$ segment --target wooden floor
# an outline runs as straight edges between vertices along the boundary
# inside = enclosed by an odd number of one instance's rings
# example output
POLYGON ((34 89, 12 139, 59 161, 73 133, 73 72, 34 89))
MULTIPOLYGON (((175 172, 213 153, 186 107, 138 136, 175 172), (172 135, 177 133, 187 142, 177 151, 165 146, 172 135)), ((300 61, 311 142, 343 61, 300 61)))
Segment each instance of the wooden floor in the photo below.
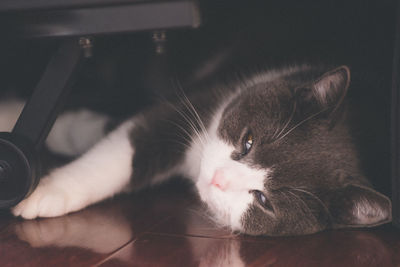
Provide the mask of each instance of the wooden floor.
POLYGON ((242 266, 376 266, 384 267, 400 265, 400 231, 389 225, 373 229, 337 231, 327 231, 309 236, 276 238, 266 237, 253 237, 234 234, 225 229, 219 229, 204 215, 203 208, 187 185, 179 183, 172 184, 130 196, 124 196, 90 207, 83 211, 57 218, 24 221, 20 219, 12 218, 8 212, 0 212, 0 266, 150 266, 227 266, 231 267, 242 266))

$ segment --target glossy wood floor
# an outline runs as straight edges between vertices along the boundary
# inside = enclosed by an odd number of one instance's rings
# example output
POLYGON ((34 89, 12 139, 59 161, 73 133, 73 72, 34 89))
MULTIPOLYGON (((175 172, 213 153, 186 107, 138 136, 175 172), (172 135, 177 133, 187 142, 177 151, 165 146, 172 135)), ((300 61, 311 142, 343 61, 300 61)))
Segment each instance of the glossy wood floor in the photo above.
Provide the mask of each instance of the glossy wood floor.
POLYGON ((255 237, 233 234, 225 229, 218 229, 204 214, 203 209, 188 185, 178 182, 129 196, 122 196, 88 208, 80 212, 57 218, 33 220, 26 221, 14 218, 7 212, 0 213, 0 266, 185 266, 227 266, 231 267, 242 266, 376 266, 384 267, 400 265, 400 231, 389 225, 373 229, 337 231, 328 231, 308 236, 279 238, 263 237, 255 237))

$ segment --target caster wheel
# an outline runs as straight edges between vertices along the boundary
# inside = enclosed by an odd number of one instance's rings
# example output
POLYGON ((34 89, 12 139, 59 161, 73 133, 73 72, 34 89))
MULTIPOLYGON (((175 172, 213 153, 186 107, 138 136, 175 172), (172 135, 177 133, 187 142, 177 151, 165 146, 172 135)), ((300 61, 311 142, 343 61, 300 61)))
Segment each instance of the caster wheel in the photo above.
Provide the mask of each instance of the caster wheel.
POLYGON ((33 145, 25 138, 9 133, 1 132, 0 135, 0 208, 8 208, 16 205, 17 204, 32 192, 38 183, 40 177, 39 174, 39 160, 33 145))

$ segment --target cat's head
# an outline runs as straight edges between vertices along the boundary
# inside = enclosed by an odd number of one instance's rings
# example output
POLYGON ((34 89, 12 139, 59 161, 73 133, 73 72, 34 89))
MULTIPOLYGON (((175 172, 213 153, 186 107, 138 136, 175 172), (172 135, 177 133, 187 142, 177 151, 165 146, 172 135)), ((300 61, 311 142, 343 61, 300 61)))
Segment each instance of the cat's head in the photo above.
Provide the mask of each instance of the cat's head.
POLYGON ((325 72, 300 70, 268 80, 256 82, 243 88, 228 101, 216 114, 209 128, 207 142, 203 150, 199 177, 196 186, 202 199, 208 206, 218 222, 240 232, 257 235, 291 235, 312 233, 329 228, 372 226, 390 221, 391 217, 391 203, 388 198, 372 189, 361 173, 356 150, 341 115, 344 109, 343 101, 350 83, 350 73, 348 68, 344 66, 325 72))

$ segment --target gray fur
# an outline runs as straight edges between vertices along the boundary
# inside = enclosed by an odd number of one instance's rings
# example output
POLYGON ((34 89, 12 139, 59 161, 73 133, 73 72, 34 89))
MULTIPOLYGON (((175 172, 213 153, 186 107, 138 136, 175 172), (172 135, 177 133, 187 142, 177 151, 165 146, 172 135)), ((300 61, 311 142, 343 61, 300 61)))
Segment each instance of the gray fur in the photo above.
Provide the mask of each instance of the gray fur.
MULTIPOLYGON (((240 147, 238 135, 244 128, 250 128, 256 141, 253 150, 241 160, 257 168, 273 168, 273 177, 265 182, 266 194, 274 208, 276 217, 272 217, 255 202, 243 217, 246 233, 255 234, 283 235, 312 233, 328 228, 344 227, 357 224, 354 216, 350 211, 357 204, 357 200, 351 201, 352 195, 344 196, 343 189, 350 184, 359 188, 369 185, 360 168, 359 158, 347 126, 348 121, 343 117, 344 105, 343 100, 349 85, 349 74, 346 66, 326 73, 320 77, 321 69, 309 70, 303 76, 298 73, 278 80, 256 85, 246 90, 232 102, 225 112, 220 128, 220 135, 228 141, 240 147), (328 91, 322 98, 315 90, 319 86, 326 86, 328 91), (278 138, 275 133, 286 126, 278 138), (342 116, 338 122, 338 115, 342 116), (342 194, 342 198, 335 197, 342 194), (303 79, 310 76, 308 80, 303 79), (288 133, 295 126, 294 130, 288 133)), ((385 216, 376 220, 374 224, 390 221, 390 200, 374 191, 359 189, 364 196, 377 204, 384 212, 385 216)))
MULTIPOLYGON (((231 158, 258 169, 273 168, 272 178, 265 181, 265 188, 264 192, 273 208, 273 216, 255 200, 242 217, 244 232, 249 234, 286 235, 309 234, 329 228, 372 226, 391 221, 391 204, 388 198, 373 190, 360 167, 359 156, 349 131, 346 109, 345 97, 350 84, 350 74, 347 67, 332 69, 308 66, 276 78, 263 81, 243 81, 239 92, 224 110, 218 129, 219 137, 238 148, 231 154, 231 158), (254 144, 248 155, 242 156, 242 139, 245 132, 250 130, 254 137, 254 144), (365 219, 360 224, 360 216, 365 219)), ((172 105, 164 104, 157 108, 144 113, 143 123, 132 132, 132 142, 136 152, 133 162, 135 172, 132 181, 134 188, 140 189, 152 182, 147 179, 172 169, 182 161, 187 142, 185 128, 192 136, 194 132, 180 113, 187 114, 195 124, 195 128, 200 129, 198 122, 188 110, 188 106, 183 102, 172 105)), ((223 87, 218 95, 211 89, 207 88, 190 97, 190 101, 198 112, 205 125, 209 125, 212 113, 225 98, 237 89, 233 87, 223 87)))

